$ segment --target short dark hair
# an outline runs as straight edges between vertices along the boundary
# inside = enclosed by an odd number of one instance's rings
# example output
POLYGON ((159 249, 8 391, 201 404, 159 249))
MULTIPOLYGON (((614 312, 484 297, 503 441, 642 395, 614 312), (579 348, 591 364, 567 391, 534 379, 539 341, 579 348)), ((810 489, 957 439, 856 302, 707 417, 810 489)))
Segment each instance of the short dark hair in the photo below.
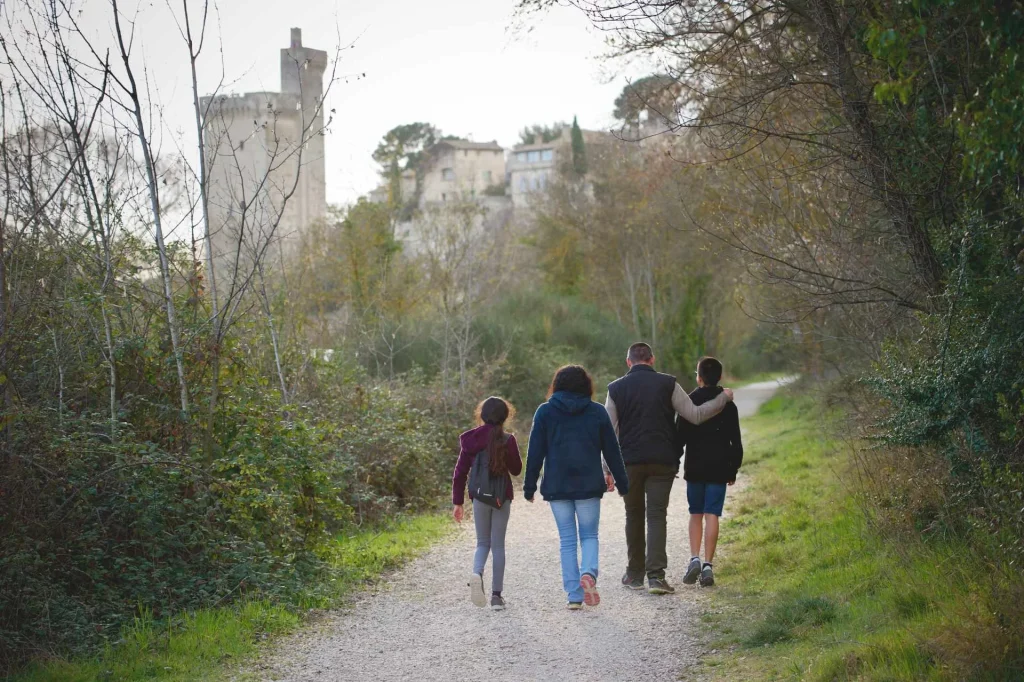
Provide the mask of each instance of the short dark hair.
POLYGON ((627 354, 627 359, 632 362, 637 363, 650 363, 653 359, 654 355, 653 350, 649 344, 642 342, 638 342, 631 345, 627 354))
POLYGON ((723 366, 721 362, 715 358, 710 356, 706 356, 699 359, 697 371, 699 376, 706 386, 716 386, 721 379, 723 370, 723 366))
POLYGON ((548 397, 559 391, 566 391, 586 395, 592 397, 594 392, 592 379, 588 372, 581 365, 565 365, 556 371, 548 391, 548 397))

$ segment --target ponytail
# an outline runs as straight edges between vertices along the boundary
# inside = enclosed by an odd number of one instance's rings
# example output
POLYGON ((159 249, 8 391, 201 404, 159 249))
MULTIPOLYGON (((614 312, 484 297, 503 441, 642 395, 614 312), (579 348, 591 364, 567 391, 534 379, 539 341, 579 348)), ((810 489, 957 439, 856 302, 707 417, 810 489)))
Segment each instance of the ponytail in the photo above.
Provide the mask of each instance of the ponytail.
POLYGON ((489 456, 489 471, 492 476, 504 476, 508 474, 507 452, 507 437, 504 430, 504 425, 514 414, 514 408, 506 401, 499 397, 489 397, 479 404, 476 411, 476 417, 483 424, 492 425, 486 448, 489 456))

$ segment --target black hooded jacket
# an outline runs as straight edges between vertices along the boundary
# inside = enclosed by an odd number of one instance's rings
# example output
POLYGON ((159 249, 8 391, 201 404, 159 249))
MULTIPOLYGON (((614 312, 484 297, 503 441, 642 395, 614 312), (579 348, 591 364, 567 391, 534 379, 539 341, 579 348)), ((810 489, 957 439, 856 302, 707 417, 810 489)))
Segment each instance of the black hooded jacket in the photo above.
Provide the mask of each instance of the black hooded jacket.
MULTIPOLYGON (((737 407, 730 401, 721 413, 698 426, 681 419, 677 419, 677 447, 681 450, 685 444, 685 456, 683 462, 684 480, 707 483, 728 483, 733 482, 742 463, 743 453, 737 407)), ((694 404, 699 405, 712 400, 722 392, 722 387, 700 387, 689 394, 694 404)))

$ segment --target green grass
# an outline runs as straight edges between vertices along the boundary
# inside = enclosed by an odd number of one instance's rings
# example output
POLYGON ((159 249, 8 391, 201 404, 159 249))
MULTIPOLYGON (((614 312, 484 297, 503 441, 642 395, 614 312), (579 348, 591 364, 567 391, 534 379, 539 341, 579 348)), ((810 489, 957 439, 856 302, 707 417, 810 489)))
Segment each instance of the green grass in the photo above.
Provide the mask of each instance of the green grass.
POLYGON ((896 547, 873 532, 851 489, 854 471, 844 448, 827 438, 822 415, 812 402, 787 392, 766 404, 757 416, 742 422, 748 452, 743 469, 753 483, 731 501, 733 518, 724 519, 711 610, 709 647, 719 652, 703 661, 710 680, 895 680, 1024 679, 1018 670, 991 661, 1013 657, 987 638, 990 633, 981 597, 985 588, 971 582, 966 549, 952 541, 931 544, 910 540, 896 547))
MULTIPOLYGON (((272 637, 293 631, 302 622, 296 610, 264 600, 251 598, 237 604, 184 615, 168 626, 155 624, 148 616, 141 617, 123 633, 120 641, 92 660, 40 662, 13 678, 11 682, 86 682, 101 681, 134 682, 138 681, 193 682, 222 680, 255 652, 260 644, 272 637)), ((425 550, 451 527, 446 516, 420 516, 401 521, 390 528, 338 538, 324 549, 333 567, 329 592, 335 604, 356 589, 425 550)))

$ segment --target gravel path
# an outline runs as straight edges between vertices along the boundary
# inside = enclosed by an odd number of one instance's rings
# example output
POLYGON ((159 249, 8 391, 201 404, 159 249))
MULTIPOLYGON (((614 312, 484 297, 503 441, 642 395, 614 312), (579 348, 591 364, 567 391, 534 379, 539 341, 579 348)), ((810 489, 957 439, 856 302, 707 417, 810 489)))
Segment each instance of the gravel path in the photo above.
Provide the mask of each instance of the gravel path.
MULTIPOLYGON (((506 543, 507 561, 504 594, 509 607, 503 613, 473 607, 467 586, 475 540, 471 523, 464 523, 459 531, 344 610, 282 642, 267 658, 257 664, 256 679, 301 681, 400 680, 429 681, 507 679, 530 680, 674 680, 700 656, 696 633, 700 608, 697 589, 680 584, 687 553, 685 490, 678 480, 669 511, 668 541, 669 557, 668 580, 680 589, 675 596, 657 597, 624 589, 618 583, 626 564, 623 503, 617 495, 606 495, 602 503, 600 606, 577 612, 566 611, 560 576, 557 532, 549 507, 539 499, 532 505, 517 497, 513 504, 506 543)), ((752 414, 778 388, 779 382, 761 382, 736 391, 741 416, 752 414)), ((484 582, 489 589, 489 570, 484 582)))

